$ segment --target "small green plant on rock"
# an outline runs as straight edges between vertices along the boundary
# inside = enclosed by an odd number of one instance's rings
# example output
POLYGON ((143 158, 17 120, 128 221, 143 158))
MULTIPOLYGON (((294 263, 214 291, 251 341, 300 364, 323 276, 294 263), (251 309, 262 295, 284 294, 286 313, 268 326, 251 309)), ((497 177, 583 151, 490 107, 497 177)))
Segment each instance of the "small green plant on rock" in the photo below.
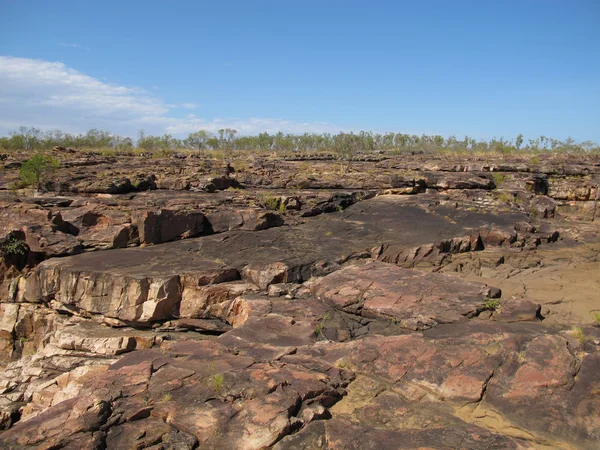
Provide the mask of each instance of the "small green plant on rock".
POLYGON ((336 360, 335 366, 340 369, 351 370, 352 370, 350 362, 345 358, 342 358, 337 361, 336 360))
POLYGON ((483 310, 494 311, 495 311, 500 307, 500 303, 498 299, 487 299, 483 306, 483 310))
POLYGON ((583 328, 578 326, 574 326, 571 330, 571 333, 576 340, 583 344, 586 342, 587 338, 587 336, 586 336, 583 328))
POLYGON ((217 394, 220 394, 224 386, 224 375, 222 374, 216 374, 211 377, 211 383, 212 387, 217 394))
POLYGON ((538 210, 534 207, 531 207, 530 212, 530 216, 534 218, 536 218, 539 214, 538 210))
POLYGON ((170 402, 172 399, 172 394, 168 392, 164 394, 161 400, 163 402, 170 402))
POLYGON ((280 198, 267 194, 263 194, 263 203, 266 209, 277 211, 279 209, 280 199, 280 198))
POLYGON ((493 181, 496 188, 498 188, 507 178, 508 177, 504 174, 499 173, 495 172, 491 172, 491 177, 493 181))
POLYGON ((600 312, 592 312, 592 316, 594 321, 594 326, 599 327, 600 327, 600 312))
POLYGON ((14 237, 11 237, 4 242, 4 243, 0 245, 0 253, 4 256, 22 256, 26 254, 30 250, 26 243, 22 240, 14 237))
POLYGON ((318 321, 314 331, 316 337, 318 338, 322 337, 324 338, 323 332, 326 326, 327 321, 331 320, 330 319, 330 314, 331 313, 327 312, 318 321))
POLYGON ((515 201, 515 197, 505 192, 503 192, 498 196, 498 200, 503 203, 511 203, 515 201))

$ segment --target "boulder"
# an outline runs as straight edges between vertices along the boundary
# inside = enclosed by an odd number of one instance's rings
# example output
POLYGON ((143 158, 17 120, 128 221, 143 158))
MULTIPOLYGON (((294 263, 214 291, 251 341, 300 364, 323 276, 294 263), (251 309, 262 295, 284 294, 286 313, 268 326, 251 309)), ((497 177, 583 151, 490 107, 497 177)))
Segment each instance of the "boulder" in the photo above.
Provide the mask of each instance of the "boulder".
POLYGON ((141 244, 157 244, 170 241, 177 239, 183 239, 202 234, 205 230, 205 217, 203 213, 199 211, 175 211, 162 209, 158 211, 144 211, 134 217, 133 221, 137 227, 141 244))

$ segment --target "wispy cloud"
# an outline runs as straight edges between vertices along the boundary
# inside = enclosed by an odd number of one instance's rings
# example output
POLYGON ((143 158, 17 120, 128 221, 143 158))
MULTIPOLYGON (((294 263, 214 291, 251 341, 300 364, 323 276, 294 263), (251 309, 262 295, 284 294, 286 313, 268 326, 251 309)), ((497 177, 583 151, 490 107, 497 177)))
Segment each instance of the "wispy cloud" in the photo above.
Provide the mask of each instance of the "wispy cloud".
POLYGON ((174 117, 173 110, 179 108, 194 110, 200 106, 191 102, 174 105, 168 104, 155 94, 135 86, 125 86, 100 80, 71 68, 60 62, 56 62, 7 56, 0 56, 0 133, 4 133, 20 125, 33 126, 45 129, 58 128, 70 132, 80 132, 92 128, 101 128, 118 133, 133 136, 140 128, 152 133, 167 133, 182 135, 201 129, 215 131, 221 128, 234 128, 243 133, 275 132, 279 131, 296 133, 338 131, 342 128, 328 123, 316 122, 297 122, 276 118, 202 118, 195 114, 189 114, 185 117, 174 117))
POLYGON ((58 42, 58 45, 65 47, 80 49, 84 50, 89 51, 89 48, 81 45, 79 44, 74 43, 58 42))

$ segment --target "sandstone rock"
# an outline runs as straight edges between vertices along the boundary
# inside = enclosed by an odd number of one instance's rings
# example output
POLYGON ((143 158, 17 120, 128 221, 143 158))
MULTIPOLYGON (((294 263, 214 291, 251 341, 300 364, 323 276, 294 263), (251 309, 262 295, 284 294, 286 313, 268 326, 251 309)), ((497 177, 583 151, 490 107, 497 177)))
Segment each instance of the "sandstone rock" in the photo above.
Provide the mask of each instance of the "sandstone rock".
POLYGON ((242 325, 252 316, 259 316, 270 313, 272 310, 272 302, 261 297, 244 296, 242 295, 233 300, 223 313, 224 319, 234 327, 234 328, 242 325))
MULTIPOLYGON (((434 154, 358 155, 349 173, 340 178, 333 155, 311 155, 310 172, 298 163, 302 153, 286 159, 267 155, 258 164, 236 166, 235 172, 201 152, 151 159, 153 176, 146 167, 152 155, 108 158, 92 153, 67 155, 50 190, 99 190, 98 196, 76 195, 65 198, 1 192, 0 242, 9 235, 29 239, 25 258, 0 262, 1 300, 11 302, 0 306, 0 341, 13 357, 0 376, 0 426, 13 427, 0 435, 0 448, 117 448, 182 449, 205 448, 598 448, 600 415, 598 388, 600 328, 567 329, 593 320, 598 251, 596 213, 600 167, 594 155, 540 155, 537 162, 520 155, 451 156, 434 154), (265 187, 287 207, 280 215, 259 207, 265 187), (516 201, 500 202, 489 172, 503 172, 502 190, 516 201), (196 237, 142 248, 68 254, 196 237), (487 302, 501 293, 482 282, 500 282, 512 298, 487 302), (545 304, 543 323, 537 302, 545 304), (224 190, 242 183, 246 189, 224 190)), ((0 173, 0 188, 15 180, 20 157, 9 154, 0 173)))
POLYGON ((19 423, 9 430, 3 433, 0 440, 7 449, 12 449, 43 446, 47 448, 62 447, 68 444, 73 437, 80 433, 93 432, 99 430, 111 414, 111 408, 110 403, 97 397, 91 397, 76 398, 63 402, 28 421, 19 423))
POLYGON ((555 216, 557 204, 554 200, 548 197, 544 196, 539 196, 532 199, 532 207, 535 212, 536 216, 542 218, 552 218, 555 216))
POLYGON ((116 194, 129 193, 133 188, 130 179, 123 177, 124 178, 112 179, 108 179, 92 181, 86 180, 82 182, 78 183, 71 187, 70 192, 91 193, 99 193, 116 194))
POLYGON ((0 306, 0 354, 10 357, 13 351, 14 335, 15 326, 18 320, 19 306, 18 304, 2 303, 0 306))
POLYGON ((505 322, 537 321, 541 319, 541 306, 525 299, 511 299, 503 302, 499 311, 494 315, 494 319, 505 322))
POLYGON ((552 179, 549 185, 549 190, 547 195, 557 200, 580 201, 588 201, 598 199, 598 185, 592 182, 588 179, 577 178, 567 179, 552 179))
POLYGON ((229 301, 245 293, 250 292, 257 291, 257 287, 251 283, 239 282, 226 282, 229 280, 237 278, 237 271, 231 271, 219 279, 211 281, 218 284, 195 284, 192 282, 185 282, 186 288, 183 292, 180 308, 180 316, 184 318, 198 318, 207 317, 213 315, 213 306, 229 301))
POLYGON ((220 334, 224 333, 230 330, 231 326, 219 320, 213 319, 197 319, 183 318, 185 319, 180 319, 169 322, 169 326, 203 332, 203 333, 220 334))
POLYGON ((283 225, 284 221, 279 214, 263 210, 252 209, 230 210, 224 209, 207 212, 207 220, 213 232, 218 233, 238 229, 252 231, 257 231, 279 226, 283 225))
POLYGON ((136 348, 136 341, 134 337, 123 335, 117 335, 111 336, 108 332, 106 336, 89 336, 89 328, 78 324, 63 329, 55 333, 50 342, 61 349, 82 351, 102 355, 116 355, 130 351, 136 348))
POLYGON ((161 210, 157 212, 149 211, 144 211, 138 216, 134 218, 134 222, 137 226, 141 243, 154 244, 171 241, 177 239, 182 239, 202 234, 205 230, 205 216, 199 211, 179 211, 161 210))
POLYGON ((76 236, 86 248, 99 249, 121 248, 139 244, 137 228, 131 224, 131 220, 128 214, 118 211, 111 210, 95 204, 72 209, 62 213, 63 220, 68 223, 71 228, 71 233, 76 236))
POLYGON ((154 321, 172 318, 178 315, 182 297, 189 297, 189 292, 197 291, 199 286, 231 280, 237 278, 237 271, 215 262, 192 258, 182 261, 178 255, 167 255, 153 263, 137 255, 143 249, 128 249, 128 253, 111 260, 97 252, 85 254, 88 259, 87 264, 77 259, 52 259, 41 264, 27 280, 25 296, 31 302, 54 299, 66 305, 73 305, 88 312, 118 319, 128 323, 148 324, 154 321), (190 270, 190 266, 199 268, 190 270))
POLYGON ((349 266, 314 282, 310 288, 315 296, 336 308, 368 317, 381 317, 399 322, 402 326, 404 320, 412 328, 414 318, 427 329, 438 323, 450 323, 462 321, 477 314, 482 309, 487 297, 491 294, 490 288, 485 285, 467 282, 448 276, 408 270, 386 264, 373 262, 363 265, 349 266))
POLYGON ((517 240, 517 234, 514 228, 510 229, 509 228, 491 227, 483 227, 478 230, 482 241, 485 246, 496 246, 509 245, 517 240))
POLYGON ((251 264, 245 267, 242 273, 243 278, 249 280, 260 288, 265 290, 270 284, 291 282, 299 280, 291 274, 287 265, 280 262, 269 264, 251 264))
POLYGON ((495 186, 492 180, 482 175, 478 176, 475 176, 471 174, 464 174, 452 173, 454 174, 430 175, 427 180, 427 186, 431 188, 444 190, 449 189, 493 189, 495 186))

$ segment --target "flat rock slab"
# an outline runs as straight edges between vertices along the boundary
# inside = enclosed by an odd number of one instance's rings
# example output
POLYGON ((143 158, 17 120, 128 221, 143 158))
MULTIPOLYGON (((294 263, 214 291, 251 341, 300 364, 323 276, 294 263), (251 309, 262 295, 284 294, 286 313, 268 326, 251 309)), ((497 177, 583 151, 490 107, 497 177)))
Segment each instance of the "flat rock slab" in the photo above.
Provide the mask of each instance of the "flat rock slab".
POLYGON ((365 264, 348 266, 315 281, 311 286, 312 293, 321 300, 338 309, 368 317, 376 317, 391 320, 406 328, 417 329, 429 328, 440 323, 456 323, 474 316, 483 309, 487 299, 498 295, 499 291, 484 284, 467 281, 448 275, 405 269, 385 263, 372 262, 365 264))
MULTIPOLYGON (((500 215, 495 218, 488 213, 478 213, 437 206, 430 198, 408 200, 398 196, 381 196, 354 205, 342 212, 318 217, 298 226, 273 228, 258 232, 231 232, 148 247, 94 252, 43 262, 29 278, 25 292, 19 294, 30 302, 53 297, 65 304, 73 304, 87 311, 102 314, 128 322, 144 323, 176 317, 186 290, 192 290, 199 286, 234 280, 239 277, 237 271, 243 271, 244 277, 264 289, 271 283, 299 282, 331 272, 347 259, 377 256, 385 246, 385 256, 390 257, 392 243, 395 254, 406 254, 406 250, 426 246, 435 246, 438 252, 475 250, 473 246, 467 244, 477 239, 479 227, 491 220, 504 225, 522 220, 525 216, 516 214, 500 215), (436 245, 446 241, 467 243, 455 246, 436 245)), ((200 317, 202 311, 194 311, 193 316, 200 317)))

